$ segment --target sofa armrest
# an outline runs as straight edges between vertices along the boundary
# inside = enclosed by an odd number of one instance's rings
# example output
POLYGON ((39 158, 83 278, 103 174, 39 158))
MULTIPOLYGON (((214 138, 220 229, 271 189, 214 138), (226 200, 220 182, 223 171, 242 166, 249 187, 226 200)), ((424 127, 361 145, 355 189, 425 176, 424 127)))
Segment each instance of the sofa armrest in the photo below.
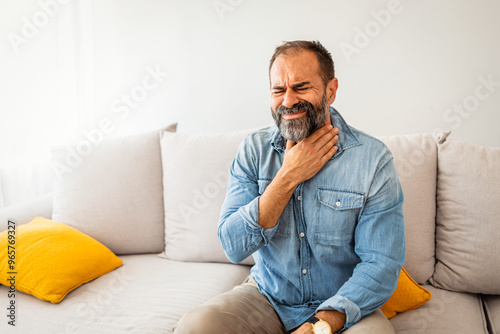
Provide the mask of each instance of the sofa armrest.
POLYGON ((1 232, 7 229, 7 221, 12 220, 16 222, 16 225, 20 225, 25 224, 29 222, 34 218, 39 216, 50 219, 52 216, 52 194, 48 194, 21 204, 9 206, 1 209, 0 212, 0 232, 1 232))

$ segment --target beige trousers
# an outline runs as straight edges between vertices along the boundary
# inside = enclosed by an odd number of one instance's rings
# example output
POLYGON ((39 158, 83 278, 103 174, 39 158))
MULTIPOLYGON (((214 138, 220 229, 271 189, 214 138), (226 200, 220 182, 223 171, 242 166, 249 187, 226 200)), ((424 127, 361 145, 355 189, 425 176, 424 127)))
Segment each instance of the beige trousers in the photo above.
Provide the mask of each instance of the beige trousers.
MULTIPOLYGON (((287 332, 274 309, 265 296, 259 292, 255 282, 252 278, 250 281, 237 286, 232 290, 215 297, 185 314, 174 327, 174 334, 283 334, 287 332)), ((350 334, 389 334, 394 333, 393 327, 381 311, 377 310, 343 333, 350 334)))

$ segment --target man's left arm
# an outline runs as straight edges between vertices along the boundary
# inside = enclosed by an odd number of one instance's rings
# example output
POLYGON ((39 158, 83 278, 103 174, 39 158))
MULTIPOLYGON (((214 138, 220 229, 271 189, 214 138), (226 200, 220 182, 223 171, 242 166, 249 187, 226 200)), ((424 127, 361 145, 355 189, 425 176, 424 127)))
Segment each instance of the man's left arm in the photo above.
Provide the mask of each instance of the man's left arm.
MULTIPOLYGON (((347 329, 367 315, 379 308, 387 301, 395 290, 400 272, 405 260, 405 228, 402 205, 403 201, 402 191, 391 154, 387 152, 382 160, 376 173, 369 191, 366 202, 357 224, 355 232, 355 251, 361 261, 355 268, 351 277, 338 291, 336 295, 330 298, 320 305, 317 310, 317 317, 336 322, 344 320, 345 322, 341 329, 347 329)), ((332 327, 332 333, 340 329, 332 327)))

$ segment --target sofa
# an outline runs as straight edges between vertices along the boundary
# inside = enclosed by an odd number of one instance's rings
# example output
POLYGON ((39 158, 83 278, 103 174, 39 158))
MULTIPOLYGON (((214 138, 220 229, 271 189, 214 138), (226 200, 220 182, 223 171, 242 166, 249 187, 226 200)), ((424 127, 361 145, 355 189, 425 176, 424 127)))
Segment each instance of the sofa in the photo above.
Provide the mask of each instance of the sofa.
MULTIPOLYGON (((16 326, 8 325, 9 287, 0 285, 0 305, 3 310, 0 325, 0 333, 172 333, 172 328, 184 313, 214 296, 229 290, 247 279, 253 261, 251 257, 239 264, 230 263, 225 256, 217 237, 217 221, 226 190, 228 169, 242 139, 254 129, 217 134, 191 134, 175 132, 176 124, 153 131, 117 138, 81 142, 71 146, 55 148, 53 152, 53 167, 56 179, 53 193, 29 202, 0 210, 0 232, 7 230, 7 220, 15 221, 18 229, 38 217, 43 217, 72 227, 104 245, 122 261, 122 265, 86 283, 75 286, 58 302, 49 302, 21 292, 16 293, 16 326)), ((447 132, 438 134, 419 134, 379 137, 392 152, 405 197, 404 208, 407 244, 407 254, 404 268, 414 281, 431 293, 432 298, 417 308, 399 313, 389 320, 396 334, 427 333, 500 333, 500 148, 479 146, 453 140, 447 132)), ((349 334, 364 333, 382 333, 367 322, 367 326, 349 330, 349 334)), ((55 277, 44 277, 50 285, 55 277)), ((19 232, 18 243, 22 242, 23 234, 19 232)), ((19 273, 28 268, 17 267, 19 273)), ((40 254, 28 254, 34 259, 40 254)), ((68 251, 61 246, 60 253, 68 251)))

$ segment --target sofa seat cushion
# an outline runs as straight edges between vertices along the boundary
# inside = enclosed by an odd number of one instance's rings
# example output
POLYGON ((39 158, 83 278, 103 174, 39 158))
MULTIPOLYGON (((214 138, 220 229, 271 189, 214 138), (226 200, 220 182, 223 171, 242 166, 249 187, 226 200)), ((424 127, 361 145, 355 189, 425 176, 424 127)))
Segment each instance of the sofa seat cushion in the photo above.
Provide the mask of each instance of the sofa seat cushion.
MULTIPOLYGON (((0 322, 0 333, 122 333, 172 333, 172 328, 184 313, 212 297, 229 290, 246 279, 250 271, 249 266, 217 263, 193 263, 179 262, 163 259, 153 254, 121 256, 124 265, 112 272, 82 286, 68 294, 60 304, 52 304, 22 293, 16 293, 16 303, 18 307, 16 327, 8 326, 6 320, 0 322)), ((7 296, 8 292, 6 287, 0 286, 0 296, 7 296)))
POLYGON ((488 321, 488 329, 491 334, 500 334, 500 295, 483 295, 483 301, 487 319, 488 321))
POLYGON ((432 300, 417 309, 405 313, 399 314, 390 320, 397 334, 447 334, 451 333, 458 334, 488 334, 486 321, 482 305, 481 297, 475 294, 454 292, 436 288, 430 285, 423 286, 432 293, 432 300))
POLYGON ((403 191, 404 199, 403 207, 405 220, 407 248, 405 268, 414 280, 420 284, 425 284, 433 274, 435 262, 435 221, 436 205, 435 201, 436 191, 437 155, 436 138, 433 134, 416 134, 410 135, 379 137, 388 147, 391 151, 403 191))

